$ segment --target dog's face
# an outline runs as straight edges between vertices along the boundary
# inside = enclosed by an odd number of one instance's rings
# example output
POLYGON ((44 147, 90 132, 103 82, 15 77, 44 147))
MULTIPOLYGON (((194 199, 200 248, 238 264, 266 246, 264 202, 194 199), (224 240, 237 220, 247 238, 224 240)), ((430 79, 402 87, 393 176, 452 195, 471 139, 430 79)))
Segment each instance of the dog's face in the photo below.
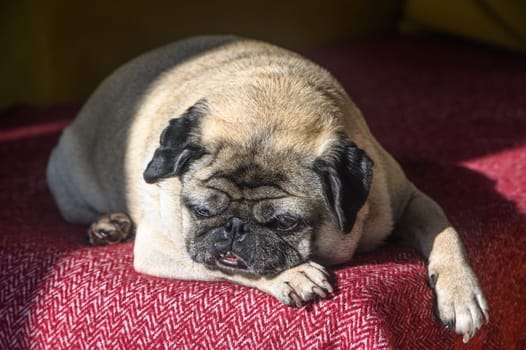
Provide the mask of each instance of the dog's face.
POLYGON ((198 262, 228 270, 246 271, 258 275, 272 275, 301 263, 310 257, 317 232, 337 229, 337 225, 327 211, 319 180, 314 178, 314 173, 304 168, 294 157, 286 158, 265 159, 225 145, 207 166, 183 175, 181 196, 186 214, 186 221, 190 223, 186 236, 186 245, 191 257, 198 262), (286 163, 287 173, 280 163, 286 163))
POLYGON ((200 102, 187 110, 183 116, 173 119, 161 135, 160 144, 143 175, 147 183, 162 182, 169 194, 166 200, 175 202, 166 208, 179 208, 182 222, 182 236, 192 259, 209 267, 228 273, 240 273, 259 276, 272 276, 316 256, 316 243, 330 233, 344 234, 352 228, 358 211, 366 201, 372 176, 372 163, 363 151, 342 134, 335 135, 335 140, 322 155, 308 154, 301 150, 283 147, 273 139, 275 132, 262 137, 259 129, 253 128, 238 142, 215 131, 213 140, 204 136, 205 118, 211 118, 206 103, 200 102), (181 190, 169 189, 171 183, 181 190))

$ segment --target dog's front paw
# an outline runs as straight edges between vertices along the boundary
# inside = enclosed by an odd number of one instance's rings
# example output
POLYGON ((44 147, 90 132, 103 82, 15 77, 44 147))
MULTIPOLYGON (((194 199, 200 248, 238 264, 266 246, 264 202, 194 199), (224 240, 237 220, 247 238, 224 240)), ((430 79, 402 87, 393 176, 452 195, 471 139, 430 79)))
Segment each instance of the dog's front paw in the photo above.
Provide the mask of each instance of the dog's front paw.
POLYGON ((330 275, 323 266, 313 262, 308 262, 287 270, 267 281, 268 285, 265 291, 272 295, 285 304, 292 306, 300 307, 318 298, 326 298, 329 294, 333 292, 333 288, 330 282, 330 275))
POLYGON ((437 309, 440 319, 446 326, 448 330, 455 330, 458 334, 463 335, 463 340, 465 343, 474 336, 475 332, 485 323, 489 321, 487 303, 478 283, 477 279, 469 267, 464 265, 460 265, 450 269, 442 268, 429 268, 429 279, 431 287, 434 288, 437 300, 437 309))

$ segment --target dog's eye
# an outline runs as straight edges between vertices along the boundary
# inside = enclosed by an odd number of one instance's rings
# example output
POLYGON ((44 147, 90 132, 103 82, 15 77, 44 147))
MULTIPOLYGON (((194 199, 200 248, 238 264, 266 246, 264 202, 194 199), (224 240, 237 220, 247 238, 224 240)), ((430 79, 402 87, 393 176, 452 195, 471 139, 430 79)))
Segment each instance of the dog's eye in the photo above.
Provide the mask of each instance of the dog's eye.
POLYGON ((212 213, 207 209, 203 207, 195 206, 192 209, 192 210, 194 214, 197 218, 208 218, 212 216, 212 213))
POLYGON ((280 215, 276 217, 274 222, 276 227, 279 231, 289 231, 297 227, 300 221, 296 218, 288 215, 280 215))

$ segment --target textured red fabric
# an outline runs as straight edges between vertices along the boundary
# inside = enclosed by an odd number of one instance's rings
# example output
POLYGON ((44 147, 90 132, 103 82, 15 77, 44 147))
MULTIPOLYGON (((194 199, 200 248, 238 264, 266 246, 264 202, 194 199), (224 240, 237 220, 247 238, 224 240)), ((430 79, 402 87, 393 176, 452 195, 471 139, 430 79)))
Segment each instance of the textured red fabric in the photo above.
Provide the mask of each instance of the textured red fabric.
POLYGON ((109 247, 89 247, 85 239, 85 228, 64 223, 53 203, 44 176, 47 157, 61 130, 74 116, 78 105, 43 109, 20 107, 4 111, 0 120, 0 349, 283 349, 526 349, 526 60, 522 57, 457 43, 401 38, 392 38, 329 48, 308 54, 334 72, 364 112, 374 133, 399 160, 412 180, 441 203, 465 242, 468 254, 489 302, 491 322, 464 348, 460 337, 450 334, 433 315, 433 295, 426 285, 424 261, 411 249, 390 243, 376 252, 356 257, 351 264, 335 269, 339 289, 331 298, 300 309, 289 308, 261 292, 228 283, 185 282, 152 278, 135 273, 132 268, 132 243, 109 247))

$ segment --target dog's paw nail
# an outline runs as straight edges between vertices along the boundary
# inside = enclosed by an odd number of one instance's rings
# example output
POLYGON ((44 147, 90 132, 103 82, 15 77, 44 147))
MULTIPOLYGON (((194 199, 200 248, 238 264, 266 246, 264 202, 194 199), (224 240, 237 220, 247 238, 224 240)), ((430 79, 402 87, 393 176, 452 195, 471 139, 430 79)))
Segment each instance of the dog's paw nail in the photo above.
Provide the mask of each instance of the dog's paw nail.
POLYGON ((328 293, 333 293, 334 291, 333 287, 332 286, 327 280, 323 280, 322 283, 323 286, 328 293))
POLYGON ((454 328, 454 321, 452 320, 450 320, 445 322, 445 327, 446 331, 451 332, 454 328))
POLYGON ((289 293, 289 297, 292 299, 293 303, 292 307, 293 306, 296 306, 297 308, 301 308, 303 305, 304 304, 302 299, 300 297, 296 292, 293 291, 289 293))
POLYGON ((470 334, 467 333, 463 335, 463 343, 468 343, 468 342, 471 338, 474 335, 470 334))
POLYGON ((317 295, 321 297, 322 298, 326 298, 327 296, 327 292, 321 288, 317 286, 313 286, 312 288, 312 292, 317 295))
POLYGON ((431 273, 429 276, 428 281, 429 286, 432 290, 433 289, 435 288, 438 277, 438 274, 436 273, 431 273))

